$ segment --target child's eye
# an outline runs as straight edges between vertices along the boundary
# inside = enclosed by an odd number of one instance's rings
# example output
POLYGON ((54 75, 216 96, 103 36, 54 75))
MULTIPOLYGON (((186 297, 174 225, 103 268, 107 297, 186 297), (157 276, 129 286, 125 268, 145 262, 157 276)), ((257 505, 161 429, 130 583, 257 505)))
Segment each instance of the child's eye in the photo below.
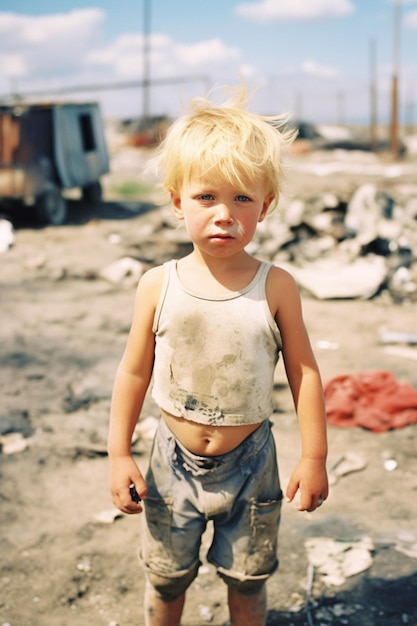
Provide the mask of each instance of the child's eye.
POLYGON ((238 202, 250 202, 250 198, 248 196, 244 195, 239 195, 235 197, 238 202))
POLYGON ((210 194, 201 194, 199 197, 199 199, 204 201, 213 200, 213 196, 210 194))

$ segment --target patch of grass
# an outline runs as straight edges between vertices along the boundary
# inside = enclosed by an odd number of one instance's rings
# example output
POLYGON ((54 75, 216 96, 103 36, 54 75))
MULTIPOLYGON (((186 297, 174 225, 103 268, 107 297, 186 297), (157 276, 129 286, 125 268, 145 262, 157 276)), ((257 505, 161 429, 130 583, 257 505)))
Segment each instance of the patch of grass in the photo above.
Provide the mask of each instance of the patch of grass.
POLYGON ((112 185, 111 189, 113 193, 125 198, 135 198, 142 195, 147 194, 153 191, 153 187, 144 183, 140 181, 125 181, 112 185))

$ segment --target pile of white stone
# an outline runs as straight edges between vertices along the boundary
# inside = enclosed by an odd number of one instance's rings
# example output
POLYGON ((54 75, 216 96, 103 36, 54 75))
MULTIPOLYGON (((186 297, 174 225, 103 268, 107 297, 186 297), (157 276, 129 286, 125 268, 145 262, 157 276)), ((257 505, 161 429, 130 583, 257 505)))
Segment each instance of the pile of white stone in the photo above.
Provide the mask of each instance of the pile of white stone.
POLYGON ((317 298, 322 299, 351 298, 371 298, 382 290, 388 290, 395 301, 411 300, 417 302, 417 185, 406 185, 396 188, 395 195, 381 189, 371 182, 358 187, 348 200, 331 193, 290 201, 284 209, 273 214, 260 225, 257 235, 251 247, 251 252, 287 268, 294 276, 301 287, 317 298))

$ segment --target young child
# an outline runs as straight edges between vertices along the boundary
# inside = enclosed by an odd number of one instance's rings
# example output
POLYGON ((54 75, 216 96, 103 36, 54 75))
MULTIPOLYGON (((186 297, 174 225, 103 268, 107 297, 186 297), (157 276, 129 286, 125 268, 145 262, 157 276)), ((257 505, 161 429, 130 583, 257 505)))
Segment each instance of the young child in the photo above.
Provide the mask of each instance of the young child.
POLYGON ((279 130, 283 119, 262 117, 246 111, 246 97, 243 87, 220 105, 203 98, 193 101, 190 112, 174 122, 160 148, 156 163, 164 172, 164 187, 170 194, 174 213, 185 225, 193 244, 192 254, 147 271, 138 284, 132 329, 115 379, 109 433, 110 483, 114 504, 125 513, 136 514, 145 509, 141 556, 146 571, 145 626, 179 626, 187 589, 198 574, 201 538, 208 521, 214 522, 213 540, 207 556, 227 586, 232 626, 262 626, 266 618, 266 579, 277 569, 277 538, 282 498, 271 426, 273 375, 281 351, 300 426, 301 454, 285 491, 288 502, 300 491, 299 510, 311 512, 321 505, 329 493, 326 469, 326 418, 320 376, 303 320, 299 294, 293 279, 285 270, 254 258, 244 249, 252 241, 257 225, 278 202, 281 184, 283 152, 292 135, 279 130), (131 439, 152 376, 154 398, 162 413, 145 477, 131 454, 131 439), (133 484, 142 502, 136 502, 133 484))

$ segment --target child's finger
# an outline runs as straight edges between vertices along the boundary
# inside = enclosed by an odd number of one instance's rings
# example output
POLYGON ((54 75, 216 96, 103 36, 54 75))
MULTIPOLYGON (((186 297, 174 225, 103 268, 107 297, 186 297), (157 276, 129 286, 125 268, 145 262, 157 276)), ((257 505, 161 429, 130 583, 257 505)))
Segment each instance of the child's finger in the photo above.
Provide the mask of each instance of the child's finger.
POLYGON ((298 484, 292 483, 291 480, 287 487, 285 497, 286 495, 286 501, 291 503, 294 499, 297 493, 298 489, 298 484))

